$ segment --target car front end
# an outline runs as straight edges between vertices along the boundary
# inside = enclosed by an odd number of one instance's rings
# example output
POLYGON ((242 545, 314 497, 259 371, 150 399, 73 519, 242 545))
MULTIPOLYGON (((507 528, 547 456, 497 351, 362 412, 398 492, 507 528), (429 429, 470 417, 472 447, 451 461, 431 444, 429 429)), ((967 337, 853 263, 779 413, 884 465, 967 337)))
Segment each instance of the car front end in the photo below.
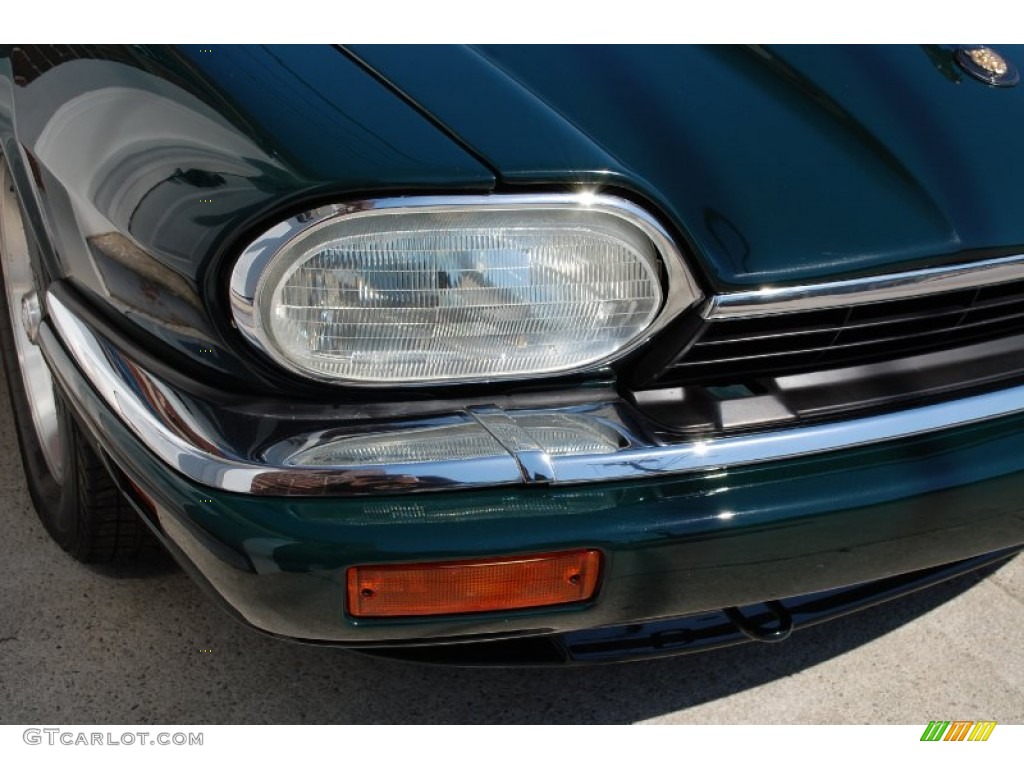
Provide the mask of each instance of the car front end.
POLYGON ((684 652, 750 639, 778 641, 792 630, 1012 556, 1024 543, 1024 227, 1019 216, 1024 152, 992 153, 936 117, 968 112, 1000 132, 1024 124, 1024 91, 970 79, 952 48, 930 46, 875 51, 732 49, 216 49, 73 50, 12 52, 4 153, 42 273, 38 315, 24 321, 75 421, 137 513, 183 566, 244 622, 274 635, 395 655, 449 660, 587 662, 684 652))

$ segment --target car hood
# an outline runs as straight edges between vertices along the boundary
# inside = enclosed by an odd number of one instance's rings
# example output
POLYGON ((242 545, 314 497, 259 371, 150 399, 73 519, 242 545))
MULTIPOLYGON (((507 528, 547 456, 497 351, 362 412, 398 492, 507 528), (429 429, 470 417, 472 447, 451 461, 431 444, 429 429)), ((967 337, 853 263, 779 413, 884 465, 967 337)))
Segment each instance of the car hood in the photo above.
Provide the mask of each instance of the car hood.
MULTIPOLYGON (((1024 88, 996 88, 971 79, 955 65, 951 48, 939 46, 656 47, 512 46, 461 48, 356 46, 347 51, 411 101, 498 175, 502 186, 581 184, 643 198, 686 241, 713 287, 765 285, 842 277, 1000 254, 1024 244, 1024 88)), ((1000 49, 1009 58, 1024 62, 1024 50, 1009 45, 1000 49)))

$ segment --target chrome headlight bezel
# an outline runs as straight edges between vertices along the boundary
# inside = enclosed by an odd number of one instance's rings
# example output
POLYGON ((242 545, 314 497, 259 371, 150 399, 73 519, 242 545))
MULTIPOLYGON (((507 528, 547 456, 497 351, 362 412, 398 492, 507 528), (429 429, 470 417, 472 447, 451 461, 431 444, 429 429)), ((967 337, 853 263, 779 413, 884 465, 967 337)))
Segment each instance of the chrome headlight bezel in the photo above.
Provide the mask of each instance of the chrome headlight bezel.
POLYGON ((618 197, 587 192, 561 194, 524 194, 421 196, 374 199, 327 205, 297 214, 268 229, 247 247, 235 262, 230 277, 230 305, 234 324, 248 342, 277 365, 303 378, 339 386, 361 388, 394 388, 475 384, 499 381, 507 382, 561 377, 602 369, 643 345, 668 323, 703 297, 679 250, 665 229, 643 208, 618 197), (342 220, 370 216, 398 216, 411 213, 457 213, 486 208, 488 212, 583 210, 614 216, 635 228, 651 242, 661 271, 662 306, 650 324, 640 334, 606 357, 563 370, 460 378, 439 378, 410 381, 373 381, 335 377, 297 365, 276 349, 263 325, 259 303, 264 291, 265 278, 272 273, 293 242, 342 220))

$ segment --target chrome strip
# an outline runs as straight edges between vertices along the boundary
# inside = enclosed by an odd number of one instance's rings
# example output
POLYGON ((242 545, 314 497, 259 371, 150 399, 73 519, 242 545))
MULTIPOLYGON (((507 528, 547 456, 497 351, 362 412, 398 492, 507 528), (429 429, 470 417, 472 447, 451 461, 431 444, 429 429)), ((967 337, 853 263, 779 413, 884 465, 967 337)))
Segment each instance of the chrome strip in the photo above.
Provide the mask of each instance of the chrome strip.
POLYGON ((231 310, 235 324, 247 341, 276 363, 303 377, 339 385, 368 389, 395 386, 412 387, 442 383, 468 383, 494 379, 475 378, 401 383, 356 381, 320 375, 296 366, 281 357, 264 342, 255 304, 262 276, 276 257, 288 244, 314 227, 326 226, 338 219, 401 214, 411 211, 444 213, 484 208, 495 211, 560 209, 590 210, 620 218, 639 230, 652 242, 666 273, 664 304, 649 326, 635 338, 605 358, 571 368, 551 372, 503 377, 509 380, 538 379, 600 369, 645 344, 679 314, 702 299, 703 293, 687 266, 682 254, 665 228, 644 209, 624 199, 592 192, 569 193, 420 196, 374 199, 327 205, 295 215, 266 231, 244 250, 233 267, 229 284, 231 310))
POLYGON ((476 419, 509 453, 515 457, 522 473, 523 481, 527 484, 551 483, 556 479, 551 458, 543 448, 503 410, 495 406, 488 407, 475 407, 467 409, 469 415, 476 419))
MULTIPOLYGON (((268 495, 355 495, 527 484, 550 477, 553 485, 659 477, 788 459, 944 430, 1024 412, 1024 386, 882 415, 833 423, 668 445, 662 445, 636 428, 635 412, 624 400, 550 409, 461 411, 436 418, 447 424, 529 415, 569 413, 618 432, 625 447, 617 451, 590 455, 532 455, 530 438, 510 448, 495 438, 498 455, 462 460, 420 462, 397 465, 304 467, 288 464, 286 455, 269 462, 243 457, 232 451, 212 420, 202 418, 172 388, 139 367, 77 318, 52 292, 47 297, 50 319, 69 354, 104 402, 148 448, 172 468, 199 484, 235 492, 268 495)), ((331 432, 308 432, 288 440, 303 449, 338 437, 331 432)), ((53 370, 66 391, 76 393, 76 384, 59 365, 53 370)), ((369 430, 393 431, 396 425, 371 421, 369 430)), ((52 337, 47 333, 41 335, 46 350, 52 337)))
POLYGON ((704 312, 705 319, 718 320, 744 318, 849 306, 909 298, 1024 279, 1024 254, 969 263, 833 282, 774 288, 768 287, 757 290, 720 294, 710 301, 704 312))
POLYGON ((671 445, 631 449, 604 456, 576 456, 558 457, 554 463, 559 483, 571 483, 634 479, 756 464, 851 448, 961 427, 970 424, 1024 412, 1024 385, 997 392, 914 409, 847 421, 671 445))
MULTIPOLYGON (((267 495, 354 495, 401 492, 410 489, 435 488, 458 488, 518 484, 523 480, 516 460, 495 440, 495 455, 465 460, 362 466, 302 467, 254 462, 232 452, 210 424, 197 420, 188 405, 175 397, 169 386, 147 373, 81 322, 53 293, 47 294, 47 305, 53 325, 83 374, 111 409, 149 450, 178 472, 203 485, 233 492, 267 495)), ((454 414, 451 421, 470 421, 465 414, 454 414)), ((67 391, 72 384, 62 379, 67 391)), ((59 365, 54 372, 61 378, 59 365)))

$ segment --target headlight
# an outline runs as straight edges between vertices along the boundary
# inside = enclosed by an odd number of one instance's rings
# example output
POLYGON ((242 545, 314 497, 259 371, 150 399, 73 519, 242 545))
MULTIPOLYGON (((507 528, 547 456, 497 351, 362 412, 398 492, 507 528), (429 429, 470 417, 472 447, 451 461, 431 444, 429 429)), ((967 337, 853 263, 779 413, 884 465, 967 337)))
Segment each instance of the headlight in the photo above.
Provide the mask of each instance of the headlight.
POLYGON ((249 340, 281 365, 311 378, 349 384, 399 384, 477 381, 541 376, 593 368, 624 354, 700 295, 669 239, 639 208, 618 199, 591 195, 399 199, 321 209, 286 221, 264 234, 244 252, 231 274, 232 307, 236 323, 249 340))

